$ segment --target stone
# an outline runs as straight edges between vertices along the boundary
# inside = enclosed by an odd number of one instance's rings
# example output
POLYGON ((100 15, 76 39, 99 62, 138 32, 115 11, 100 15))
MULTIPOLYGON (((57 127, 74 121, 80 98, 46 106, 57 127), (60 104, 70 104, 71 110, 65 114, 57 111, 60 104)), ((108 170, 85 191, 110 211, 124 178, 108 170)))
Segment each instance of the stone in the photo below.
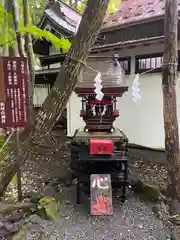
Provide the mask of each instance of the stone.
POLYGON ((171 236, 171 240, 179 240, 180 238, 180 226, 175 226, 172 230, 171 236))
POLYGON ((167 221, 169 220, 169 209, 168 204, 167 206, 164 202, 160 201, 162 202, 159 202, 153 206, 153 211, 155 214, 160 220, 167 221))
POLYGON ((38 212, 41 217, 47 220, 54 220, 56 218, 58 211, 58 206, 59 206, 58 202, 55 198, 50 196, 46 196, 46 197, 40 199, 38 205, 38 212))
POLYGON ((27 235, 26 237, 26 231, 24 226, 22 227, 21 227, 20 231, 13 236, 12 239, 13 240, 21 240, 26 239, 27 235))
POLYGON ((157 201, 161 198, 162 194, 161 194, 159 186, 155 185, 147 184, 141 182, 137 182, 137 184, 133 186, 133 189, 137 195, 138 195, 141 200, 150 201, 157 201))
POLYGON ((173 223, 175 225, 180 225, 180 215, 174 215, 169 217, 169 221, 173 223))

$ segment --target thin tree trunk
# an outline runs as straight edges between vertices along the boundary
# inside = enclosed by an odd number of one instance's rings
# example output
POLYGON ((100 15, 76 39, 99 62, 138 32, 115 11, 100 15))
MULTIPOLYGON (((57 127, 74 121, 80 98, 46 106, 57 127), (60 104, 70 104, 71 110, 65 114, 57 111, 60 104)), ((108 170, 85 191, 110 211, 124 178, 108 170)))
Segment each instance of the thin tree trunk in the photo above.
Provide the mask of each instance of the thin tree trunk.
POLYGON ((75 0, 74 5, 74 9, 77 10, 78 0, 75 0))
POLYGON ((166 10, 164 28, 164 38, 165 36, 164 45, 164 61, 162 83, 163 94, 164 118, 165 140, 165 147, 166 159, 168 163, 169 184, 168 188, 169 192, 169 196, 173 199, 172 200, 176 199, 180 200, 180 170, 179 147, 179 136, 177 115, 176 94, 176 86, 177 70, 178 36, 177 32, 178 30, 178 0, 166 0, 165 7, 166 10))
MULTIPOLYGON (((31 35, 27 33, 25 36, 25 50, 27 54, 28 60, 29 78, 29 113, 31 125, 33 125, 33 120, 32 115, 33 117, 33 96, 34 92, 35 76, 35 67, 34 54, 32 44, 32 40, 31 35)), ((23 0, 23 6, 24 24, 25 26, 29 24, 30 23, 29 18, 29 7, 28 0, 23 0)))
POLYGON ((25 56, 22 42, 22 38, 20 32, 20 22, 19 24, 20 19, 19 12, 19 8, 17 4, 16 0, 11 0, 12 2, 12 12, 14 23, 14 27, 16 32, 16 36, 18 51, 20 56, 23 57, 25 56))
MULTIPOLYGON (((18 52, 17 45, 16 42, 14 45, 9 47, 9 56, 18 56, 18 52)), ((6 0, 7 2, 7 6, 6 4, 7 8, 7 12, 10 12, 8 13, 13 14, 13 11, 12 0, 6 0)), ((10 26, 11 28, 15 30, 15 27, 13 23, 13 26, 10 26)))
MULTIPOLYGON (((108 6, 109 0, 97 0, 95 1, 89 0, 77 33, 74 39, 70 50, 58 75, 55 83, 49 95, 45 101, 41 109, 34 118, 35 124, 29 131, 28 137, 24 134, 21 138, 21 156, 23 156, 22 163, 24 159, 25 160, 23 155, 30 156, 32 151, 30 143, 35 142, 39 142, 48 134, 49 134, 54 125, 59 118, 63 112, 64 108, 65 108, 73 90, 74 90, 77 80, 80 71, 83 66, 82 62, 86 61, 90 51, 91 47, 94 43, 101 27, 108 6)), ((0 195, 5 190, 9 182, 12 178, 15 172, 15 161, 16 155, 15 146, 7 151, 3 151, 3 156, 0 165, 0 195)))
POLYGON ((4 44, 3 49, 3 56, 7 56, 9 55, 8 40, 8 28, 7 13, 8 9, 7 4, 8 6, 8 1, 6 0, 4 0, 2 6, 4 3, 5 9, 5 13, 4 26, 3 33, 5 37, 5 42, 8 42, 4 44))

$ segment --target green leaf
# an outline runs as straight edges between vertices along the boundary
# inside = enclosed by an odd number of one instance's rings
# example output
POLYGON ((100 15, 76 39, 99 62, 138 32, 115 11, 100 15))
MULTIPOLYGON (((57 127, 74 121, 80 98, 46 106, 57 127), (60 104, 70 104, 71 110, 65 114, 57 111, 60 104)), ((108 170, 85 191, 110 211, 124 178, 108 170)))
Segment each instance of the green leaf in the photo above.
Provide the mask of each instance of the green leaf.
MULTIPOLYGON (((26 26, 24 26, 23 15, 23 7, 22 2, 21 0, 17 0, 19 8, 20 16, 20 31, 21 35, 23 35, 27 33, 31 34, 34 38, 39 39, 45 39, 51 43, 56 49, 62 48, 66 51, 68 51, 70 47, 71 43, 68 39, 62 38, 60 39, 50 32, 43 30, 40 29, 35 26, 30 24, 26 26)), ((19 34, 10 26, 13 26, 13 19, 12 14, 8 13, 7 12, 4 7, 5 6, 0 5, 0 28, 1 32, 5 31, 3 30, 5 25, 9 25, 8 26, 7 34, 2 34, 0 37, 0 44, 2 47, 5 43, 6 45, 14 47, 16 42, 16 34, 19 34)), ((42 13, 44 2, 44 0, 38 0, 38 2, 36 5, 36 1, 31 5, 30 6, 31 11, 33 8, 40 9, 42 13)), ((29 13, 30 20, 32 18, 31 13, 29 13)))
POLYGON ((0 136, 0 149, 2 147, 5 141, 5 137, 3 136, 4 135, 0 136))
POLYGON ((17 183, 17 175, 15 175, 12 179, 10 183, 11 184, 16 185, 17 183))
POLYGON ((110 0, 107 11, 108 15, 109 13, 113 13, 117 11, 120 6, 121 2, 121 0, 110 0))
MULTIPOLYGON (((120 6, 121 2, 121 0, 110 0, 107 11, 107 14, 113 13, 117 11, 117 10, 120 6)), ((83 13, 86 7, 87 1, 88 0, 81 0, 81 2, 78 2, 77 9, 76 9, 79 13, 83 13)), ((64 0, 64 2, 68 3, 67 2, 67 1, 64 0)))
POLYGON ((50 32, 45 30, 42 30, 38 28, 35 26, 32 25, 22 26, 22 24, 20 30, 22 34, 24 34, 28 33, 35 37, 37 39, 41 39, 39 40, 45 39, 51 43, 56 49, 63 48, 67 50, 68 49, 69 49, 71 44, 69 40, 63 37, 60 39, 50 32))

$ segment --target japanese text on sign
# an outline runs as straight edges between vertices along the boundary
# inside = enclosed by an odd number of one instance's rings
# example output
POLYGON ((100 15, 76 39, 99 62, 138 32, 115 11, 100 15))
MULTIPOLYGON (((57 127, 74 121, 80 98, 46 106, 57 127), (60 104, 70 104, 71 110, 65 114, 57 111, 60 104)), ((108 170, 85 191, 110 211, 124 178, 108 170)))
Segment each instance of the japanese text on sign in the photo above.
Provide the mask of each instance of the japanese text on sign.
POLYGON ((18 57, 0 57, 0 86, 1 88, 0 93, 2 92, 0 99, 0 128, 9 127, 25 127, 28 123, 28 86, 27 63, 26 58, 18 57))
POLYGON ((92 188, 96 188, 96 187, 100 189, 108 189, 109 187, 108 182, 108 178, 106 177, 104 178, 94 178, 92 184, 92 188))

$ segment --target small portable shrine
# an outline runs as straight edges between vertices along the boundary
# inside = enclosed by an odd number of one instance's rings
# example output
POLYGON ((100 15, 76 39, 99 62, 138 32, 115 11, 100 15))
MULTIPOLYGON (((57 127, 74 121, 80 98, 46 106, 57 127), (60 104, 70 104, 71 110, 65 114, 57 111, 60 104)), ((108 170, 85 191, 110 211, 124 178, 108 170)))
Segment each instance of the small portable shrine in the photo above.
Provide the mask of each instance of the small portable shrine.
POLYGON ((113 213, 112 202, 112 184, 118 183, 118 187, 122 186, 122 201, 125 200, 126 187, 128 183, 127 178, 127 144, 128 140, 124 133, 119 129, 115 128, 113 124, 115 120, 120 114, 116 105, 117 101, 117 97, 120 97, 129 89, 125 82, 123 70, 118 61, 118 56, 106 58, 108 57, 90 57, 87 62, 88 66, 84 66, 81 72, 80 77, 75 89, 76 94, 82 99, 82 108, 80 111, 80 116, 85 122, 85 127, 77 130, 71 142, 71 159, 70 168, 73 175, 77 180, 76 188, 77 192, 77 203, 80 203, 80 192, 82 184, 87 183, 90 188, 91 209, 91 215, 110 215, 113 213))
POLYGON ((88 67, 84 67, 81 72, 80 76, 80 80, 76 86, 75 91, 82 100, 82 108, 80 112, 80 117, 84 120, 86 124, 85 128, 85 132, 102 131, 113 132, 114 130, 113 124, 116 118, 119 117, 119 111, 117 108, 117 97, 120 97, 129 89, 124 80, 124 74, 123 70, 118 62, 118 57, 115 56, 110 58, 96 57, 88 59, 88 67), (97 95, 95 91, 95 82, 94 80, 99 72, 101 74, 102 86, 101 93, 102 91, 103 96, 101 100, 97 100, 97 95))

